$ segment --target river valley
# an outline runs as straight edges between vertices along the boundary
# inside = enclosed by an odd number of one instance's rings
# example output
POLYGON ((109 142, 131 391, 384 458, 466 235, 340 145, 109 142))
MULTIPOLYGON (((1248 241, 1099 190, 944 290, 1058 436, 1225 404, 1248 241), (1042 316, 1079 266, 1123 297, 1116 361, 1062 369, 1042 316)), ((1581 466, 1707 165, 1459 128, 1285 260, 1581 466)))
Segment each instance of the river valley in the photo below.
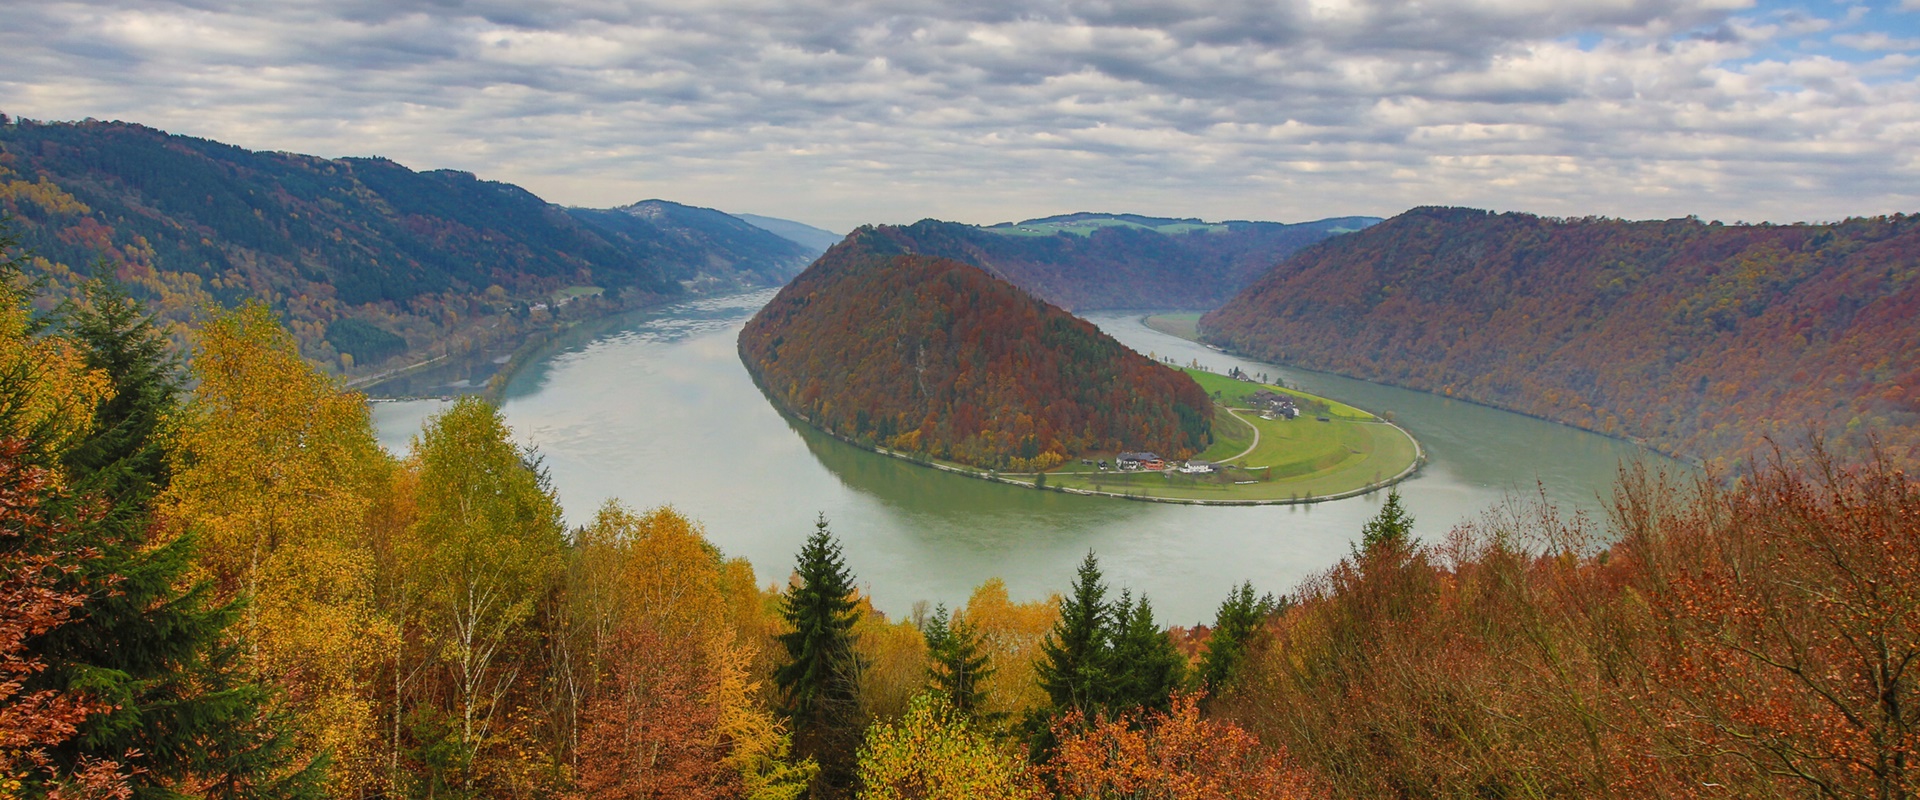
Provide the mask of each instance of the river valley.
MULTIPOLYGON (((703 523, 710 539, 730 556, 748 557, 763 582, 783 580, 817 513, 825 513, 859 582, 888 614, 905 614, 917 599, 959 605, 982 580, 1000 576, 1016 601, 1067 589, 1076 564, 1090 548, 1099 555, 1110 587, 1144 592, 1169 625, 1207 621, 1230 587, 1249 579, 1262 591, 1282 592, 1345 555, 1385 493, 1306 506, 1194 507, 1073 496, 1000 485, 940 472, 853 448, 783 417, 756 389, 736 353, 735 338, 744 322, 773 295, 769 292, 699 300, 631 317, 557 349, 513 375, 502 397, 502 411, 520 439, 539 447, 571 524, 583 523, 610 497, 638 508, 669 504, 703 523)), ((1531 495, 1538 485, 1559 506, 1598 514, 1620 463, 1638 460, 1677 471, 1688 468, 1647 449, 1576 429, 1443 397, 1239 359, 1144 326, 1141 313, 1102 312, 1083 315, 1136 350, 1224 371, 1233 366, 1279 377, 1288 385, 1392 416, 1421 442, 1430 461, 1400 488, 1422 538, 1436 540, 1455 524, 1512 495, 1531 495)), ((373 416, 383 445, 399 453, 441 400, 375 402, 373 416)))

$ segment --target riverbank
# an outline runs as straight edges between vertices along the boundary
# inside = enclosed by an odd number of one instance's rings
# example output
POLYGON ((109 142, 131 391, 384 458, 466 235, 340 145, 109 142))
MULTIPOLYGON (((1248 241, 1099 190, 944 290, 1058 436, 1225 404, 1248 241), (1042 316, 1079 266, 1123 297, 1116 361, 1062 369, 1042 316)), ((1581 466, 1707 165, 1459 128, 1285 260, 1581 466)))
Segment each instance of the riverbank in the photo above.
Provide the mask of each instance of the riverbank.
MULTIPOLYGON (((820 427, 809 418, 780 404, 750 369, 747 374, 771 406, 783 416, 852 447, 940 471, 1011 486, 1065 494, 1184 505, 1223 506, 1305 505, 1368 495, 1415 476, 1426 459, 1425 451, 1412 435, 1395 424, 1348 405, 1293 390, 1283 391, 1329 409, 1328 416, 1299 419, 1246 419, 1227 404, 1215 405, 1216 413, 1254 429, 1248 439, 1217 437, 1214 445, 1195 459, 1220 458, 1226 462, 1220 472, 1204 476, 1171 471, 1078 470, 1070 466, 1043 473, 1011 473, 933 458, 923 453, 902 451, 855 439, 820 427)), ((1255 389, 1280 389, 1213 375, 1216 379, 1255 389)))
MULTIPOLYGON (((1287 368, 1391 387, 1399 390, 1429 395, 1571 428, 1605 438, 1634 445, 1699 470, 1708 469, 1708 461, 1698 456, 1674 450, 1646 438, 1599 430, 1517 409, 1479 401, 1466 397, 1439 393, 1304 367, 1288 366, 1287 368)), ((1206 341, 1199 334, 1197 324, 1204 311, 1140 315, 1138 321, 1142 326, 1218 352, 1254 361, 1261 361, 1257 356, 1226 349, 1206 341)))

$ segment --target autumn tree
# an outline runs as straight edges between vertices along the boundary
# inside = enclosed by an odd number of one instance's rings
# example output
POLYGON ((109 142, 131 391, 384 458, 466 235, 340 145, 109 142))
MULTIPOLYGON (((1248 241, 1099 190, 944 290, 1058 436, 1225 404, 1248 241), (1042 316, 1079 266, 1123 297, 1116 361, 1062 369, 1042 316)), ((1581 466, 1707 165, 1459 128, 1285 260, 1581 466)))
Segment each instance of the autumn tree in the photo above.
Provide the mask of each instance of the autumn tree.
POLYGON ((858 596, 857 621, 853 629, 854 651, 860 667, 858 675, 858 695, 859 717, 866 722, 897 717, 906 711, 914 697, 924 691, 929 677, 930 653, 923 631, 909 619, 892 620, 873 606, 870 597, 858 596))
MULTIPOLYGON (((62 579, 89 567, 99 553, 75 545, 76 515, 83 514, 58 487, 55 470, 34 460, 40 452, 17 434, 0 434, 0 606, 8 610, 0 619, 0 793, 8 797, 39 794, 69 794, 106 797, 131 793, 130 778, 123 762, 138 754, 122 752, 119 759, 91 757, 63 762, 53 752, 78 736, 85 721, 111 709, 84 687, 39 678, 51 665, 30 648, 37 640, 71 625, 74 612, 88 599, 62 579)), ((0 427, 8 424, 19 409, 10 396, 0 401, 0 427)))
POLYGON ((822 514, 798 557, 794 579, 782 602, 782 614, 791 629, 779 637, 788 659, 773 675, 781 694, 783 710, 793 726, 800 754, 816 759, 822 766, 821 778, 829 794, 850 785, 861 726, 858 691, 862 662, 855 648, 854 629, 859 616, 851 572, 846 568, 840 548, 822 514))
POLYGON ((1044 796, 1024 760, 995 742, 992 737, 974 728, 970 716, 953 707, 940 692, 917 695, 902 718, 894 722, 878 722, 869 728, 859 754, 858 771, 862 800, 1038 800, 1044 796))
POLYGON ((1797 463, 1776 452, 1737 488, 1700 480, 1685 505, 1662 500, 1658 482, 1629 480, 1616 507, 1615 520, 1627 536, 1617 550, 1639 568, 1635 587, 1646 599, 1651 628, 1635 642, 1647 668, 1627 689, 1649 700, 1656 752, 1697 765, 1702 774, 1742 792, 1861 798, 1911 797, 1920 792, 1920 685, 1912 671, 1920 661, 1920 486, 1881 455, 1861 465, 1841 467, 1817 444, 1797 463))
POLYGON ((418 517, 409 557, 421 588, 419 623, 445 679, 443 701, 418 709, 425 737, 418 744, 428 752, 446 752, 428 778, 469 792, 484 788, 486 780, 512 768, 513 754, 502 751, 497 762, 482 758, 500 744, 516 687, 536 671, 537 607, 560 575, 563 547, 559 507, 551 489, 529 464, 528 453, 511 442, 509 431, 496 408, 478 398, 466 397, 430 420, 415 442, 414 457, 419 462, 418 517))
POLYGON ((1074 711, 1057 722, 1058 751, 1046 768, 1062 800, 1100 800, 1123 797, 1146 800, 1294 800, 1327 796, 1307 773, 1290 764, 1284 754, 1267 751, 1252 735, 1232 724, 1201 717, 1196 697, 1184 695, 1173 698, 1168 709, 1131 716, 1100 717, 1090 722, 1074 711))
POLYGON ((954 618, 978 631, 984 653, 993 671, 981 677, 987 716, 996 719, 1021 718, 1049 702, 1040 687, 1036 671, 1042 646, 1059 617, 1060 598, 1055 594, 1040 600, 1018 603, 1012 602, 1002 580, 995 578, 983 582, 970 596, 965 606, 954 618))
POLYGON ((300 749, 310 758, 329 753, 331 790, 346 793, 364 790, 379 781, 379 714, 371 679, 394 645, 395 632, 374 606, 374 566, 367 540, 369 514, 393 467, 377 444, 364 399, 302 361, 295 341, 264 305, 250 304, 234 311, 215 313, 200 330, 191 372, 197 383, 181 416, 164 514, 176 529, 199 540, 198 567, 222 599, 245 599, 239 629, 248 670, 288 691, 300 749))
POLYGON ((576 764, 578 790, 584 797, 746 797, 758 800, 790 799, 803 791, 814 767, 789 760, 789 736, 755 699, 756 687, 748 672, 749 650, 729 620, 731 591, 758 594, 749 580, 744 586, 729 580, 729 567, 692 521, 668 508, 637 514, 611 501, 574 537, 566 589, 571 620, 585 635, 585 651, 569 658, 584 671, 576 677, 586 698, 576 764))

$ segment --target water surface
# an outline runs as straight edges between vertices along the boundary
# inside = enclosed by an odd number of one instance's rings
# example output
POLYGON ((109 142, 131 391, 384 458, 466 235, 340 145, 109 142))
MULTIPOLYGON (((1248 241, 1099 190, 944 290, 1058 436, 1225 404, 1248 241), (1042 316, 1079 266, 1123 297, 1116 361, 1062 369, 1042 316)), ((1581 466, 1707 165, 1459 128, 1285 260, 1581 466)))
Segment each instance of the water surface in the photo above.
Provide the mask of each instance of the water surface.
MULTIPOLYGON (((818 513, 826 514, 858 579, 884 611, 903 614, 918 599, 957 605, 987 577, 1002 577, 1017 600, 1065 590, 1080 559, 1091 549, 1099 555, 1110 585, 1147 593, 1165 622, 1187 624, 1208 619, 1231 586, 1250 579, 1260 590, 1283 591, 1343 556, 1385 494, 1307 506, 1199 507, 1080 497, 1004 486, 935 471, 842 444, 778 414, 751 382, 737 356, 735 338, 747 318, 773 295, 769 292, 691 302, 628 320, 619 328, 564 347, 512 377, 501 406, 509 424, 545 456, 570 523, 584 522, 610 497, 640 508, 668 504, 701 521, 718 547, 752 561, 762 581, 784 580, 818 513)), ((1513 492, 1531 493, 1538 483, 1560 505, 1597 510, 1621 462, 1639 459, 1676 464, 1633 444, 1448 398, 1240 359, 1146 328, 1137 313, 1095 313, 1088 318, 1132 348, 1221 370, 1236 366, 1394 418, 1422 442, 1431 461, 1400 489, 1422 537, 1433 538, 1513 492)), ((400 452, 439 400, 375 403, 374 416, 383 444, 400 452)))

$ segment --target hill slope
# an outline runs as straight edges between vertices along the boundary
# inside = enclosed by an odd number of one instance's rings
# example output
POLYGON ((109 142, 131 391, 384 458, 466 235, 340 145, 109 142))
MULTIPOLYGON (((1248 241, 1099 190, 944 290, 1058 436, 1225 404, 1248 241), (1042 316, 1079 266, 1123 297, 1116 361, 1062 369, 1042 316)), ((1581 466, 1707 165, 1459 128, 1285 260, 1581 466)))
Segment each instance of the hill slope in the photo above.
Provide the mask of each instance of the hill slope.
POLYGON ((1210 309, 1220 305, 1278 261, 1305 246, 1376 221, 1372 218, 1345 218, 1290 225, 1270 222, 1211 223, 1121 215, 1081 213, 988 227, 927 220, 908 226, 882 226, 873 234, 890 240, 901 250, 959 260, 978 266, 1048 301, 1073 310, 1132 308, 1177 308, 1210 309))
POLYGON ((747 324, 739 339, 743 361, 774 401, 837 435, 979 466, 1020 471, 1047 467, 1084 452, 1144 449, 1179 457, 1204 449, 1211 440, 1210 399, 1190 377, 1143 357, 1082 321, 975 267, 948 259, 906 253, 875 229, 863 227, 791 282, 747 324))
POLYGON ((568 209, 570 215, 596 229, 653 267, 686 282, 727 288, 745 285, 777 286, 793 278, 817 255, 817 251, 724 212, 655 199, 613 209, 568 209))
POLYGON ((1905 465, 1920 461, 1920 216, 1856 219, 1832 225, 1725 226, 1688 219, 1636 222, 1601 219, 1563 220, 1460 209, 1424 208, 1302 251, 1199 323, 1204 339, 1269 360, 1448 394, 1608 433, 1641 438, 1668 452, 1714 460, 1735 460, 1770 436, 1787 445, 1813 430, 1857 450, 1868 432, 1877 435, 1905 465))
POLYGON ((0 210, 14 217, 17 231, 57 296, 72 287, 89 265, 102 258, 168 319, 184 322, 201 303, 264 299, 285 315, 309 358, 341 366, 338 355, 362 344, 360 364, 412 350, 507 334, 543 320, 553 292, 572 286, 599 286, 605 294, 575 307, 639 305, 684 292, 683 285, 745 287, 775 285, 807 262, 805 248, 716 212, 674 206, 641 225, 631 212, 570 213, 520 188, 451 170, 416 172, 378 157, 334 159, 253 151, 125 123, 19 123, 0 125, 0 210))
POLYGON ((743 221, 797 243, 809 249, 812 256, 817 257, 842 239, 843 235, 795 221, 752 214, 740 213, 732 215, 743 221))

